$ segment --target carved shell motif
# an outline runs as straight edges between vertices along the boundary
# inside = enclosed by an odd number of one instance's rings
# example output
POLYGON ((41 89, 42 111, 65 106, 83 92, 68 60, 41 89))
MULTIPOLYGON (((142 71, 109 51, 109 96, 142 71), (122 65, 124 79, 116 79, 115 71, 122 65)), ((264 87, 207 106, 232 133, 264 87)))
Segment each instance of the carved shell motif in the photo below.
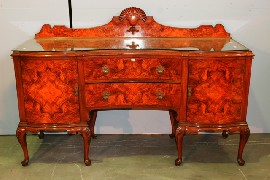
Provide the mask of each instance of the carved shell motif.
POLYGON ((142 9, 134 7, 129 7, 131 8, 127 8, 122 11, 119 17, 120 21, 124 20, 124 19, 128 20, 131 26, 135 26, 137 24, 138 20, 141 20, 146 21, 147 17, 145 13, 142 9))

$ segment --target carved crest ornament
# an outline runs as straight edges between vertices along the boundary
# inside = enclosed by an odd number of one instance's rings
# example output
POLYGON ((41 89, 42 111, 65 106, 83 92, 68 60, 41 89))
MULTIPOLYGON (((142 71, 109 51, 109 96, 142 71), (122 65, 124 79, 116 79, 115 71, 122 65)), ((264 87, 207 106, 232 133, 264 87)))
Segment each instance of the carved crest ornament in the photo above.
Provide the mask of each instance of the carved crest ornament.
POLYGON ((139 32, 139 31, 135 26, 139 20, 141 20, 145 22, 147 18, 146 14, 145 13, 142 9, 133 7, 129 7, 131 8, 127 8, 122 11, 119 17, 120 21, 123 21, 124 19, 128 20, 131 27, 126 31, 128 32, 132 32, 130 33, 135 34, 135 32, 139 32))

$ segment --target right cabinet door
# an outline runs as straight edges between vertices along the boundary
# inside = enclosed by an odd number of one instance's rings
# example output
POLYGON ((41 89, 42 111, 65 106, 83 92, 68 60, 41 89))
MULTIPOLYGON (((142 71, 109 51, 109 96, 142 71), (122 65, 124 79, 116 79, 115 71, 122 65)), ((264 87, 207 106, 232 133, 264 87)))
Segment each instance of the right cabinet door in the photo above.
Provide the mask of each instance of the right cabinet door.
POLYGON ((189 68, 188 77, 188 89, 187 112, 187 121, 191 123, 208 124, 226 124, 230 123, 243 121, 241 118, 243 97, 244 90, 245 66, 245 57, 225 58, 208 58, 196 59, 190 59, 188 64, 189 68))

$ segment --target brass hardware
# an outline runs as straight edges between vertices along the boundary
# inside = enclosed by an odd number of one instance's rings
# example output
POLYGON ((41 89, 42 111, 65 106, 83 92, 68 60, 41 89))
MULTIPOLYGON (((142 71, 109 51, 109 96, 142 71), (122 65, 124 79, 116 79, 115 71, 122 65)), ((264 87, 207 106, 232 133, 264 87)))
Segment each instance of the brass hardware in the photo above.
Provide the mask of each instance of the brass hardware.
POLYGON ((157 99, 162 100, 164 96, 162 92, 158 92, 156 93, 157 99))
POLYGON ((75 85, 74 88, 74 95, 77 96, 78 96, 78 85, 75 85))
POLYGON ((160 66, 157 66, 156 70, 159 75, 162 75, 165 68, 163 66, 159 65, 160 66))
POLYGON ((191 96, 192 88, 193 87, 188 87, 188 96, 190 97, 191 96))
POLYGON ((102 67, 102 71, 104 74, 108 74, 110 69, 109 68, 107 65, 105 65, 102 67))
POLYGON ((108 100, 110 95, 110 93, 108 92, 104 92, 103 95, 102 95, 104 100, 108 100))

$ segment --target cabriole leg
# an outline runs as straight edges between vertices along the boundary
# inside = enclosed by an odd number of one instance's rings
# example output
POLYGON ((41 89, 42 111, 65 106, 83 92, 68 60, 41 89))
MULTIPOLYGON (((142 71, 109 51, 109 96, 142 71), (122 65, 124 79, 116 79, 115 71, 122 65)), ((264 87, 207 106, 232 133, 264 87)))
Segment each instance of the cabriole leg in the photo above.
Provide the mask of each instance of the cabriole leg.
POLYGON ((243 151, 246 144, 250 135, 250 131, 248 127, 241 127, 240 130, 240 137, 239 146, 237 160, 239 165, 242 166, 246 163, 245 162, 242 158, 243 151))
POLYGON ((223 130, 222 132, 222 136, 225 140, 227 138, 229 134, 228 133, 226 130, 223 130))
POLYGON ((17 138, 19 142, 24 153, 24 159, 25 160, 21 161, 22 166, 27 166, 29 161, 29 157, 28 152, 26 138, 26 129, 22 128, 17 128, 16 135, 17 138))
POLYGON ((180 165, 182 162, 182 150, 183 138, 185 134, 185 128, 183 127, 178 127, 176 130, 175 139, 177 147, 178 153, 178 157, 175 161, 175 165, 177 166, 181 166, 180 165))
POLYGON ((91 137, 95 139, 97 138, 97 137, 94 132, 94 129, 97 116, 97 111, 95 110, 91 111, 90 112, 90 123, 89 121, 90 125, 89 124, 91 132, 91 137))
POLYGON ((44 131, 42 130, 41 129, 38 135, 39 139, 44 139, 44 131))
POLYGON ((84 162, 86 166, 90 166, 91 164, 91 160, 89 158, 89 147, 91 135, 90 129, 88 128, 84 128, 81 130, 81 134, 83 138, 84 144, 84 162))

